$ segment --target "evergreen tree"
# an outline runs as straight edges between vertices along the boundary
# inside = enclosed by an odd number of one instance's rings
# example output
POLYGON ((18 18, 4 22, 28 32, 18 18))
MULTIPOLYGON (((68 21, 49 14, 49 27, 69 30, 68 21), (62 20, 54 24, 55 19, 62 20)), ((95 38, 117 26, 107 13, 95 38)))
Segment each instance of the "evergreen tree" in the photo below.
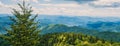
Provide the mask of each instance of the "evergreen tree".
POLYGON ((20 3, 18 4, 21 10, 13 9, 13 12, 12 12, 14 16, 15 17, 10 17, 12 16, 8 17, 12 20, 10 21, 13 21, 12 26, 11 24, 10 29, 5 29, 7 30, 7 34, 9 35, 2 37, 10 43, 10 45, 15 46, 37 46, 38 43, 39 45, 39 38, 40 40, 39 36, 40 30, 38 28, 38 24, 37 26, 38 22, 35 22, 35 20, 37 16, 38 15, 32 16, 31 12, 32 14, 33 10, 31 10, 32 7, 28 4, 26 4, 23 0, 23 2, 21 5, 20 3))

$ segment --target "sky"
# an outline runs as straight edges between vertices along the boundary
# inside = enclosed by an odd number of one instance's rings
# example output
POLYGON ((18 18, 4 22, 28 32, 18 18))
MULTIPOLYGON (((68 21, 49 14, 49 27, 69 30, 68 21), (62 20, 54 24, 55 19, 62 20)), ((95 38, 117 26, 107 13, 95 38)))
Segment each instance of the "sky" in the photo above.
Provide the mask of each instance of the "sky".
MULTIPOLYGON (((37 14, 52 15, 58 15, 73 16, 120 16, 120 0, 24 0, 25 1, 27 2, 25 3, 30 3, 33 8, 32 9, 34 10, 33 14, 37 14)), ((0 0, 0 14, 11 14, 11 10, 12 12, 11 8, 14 8, 19 10, 19 6, 18 8, 17 3, 21 3, 23 0, 0 0)))

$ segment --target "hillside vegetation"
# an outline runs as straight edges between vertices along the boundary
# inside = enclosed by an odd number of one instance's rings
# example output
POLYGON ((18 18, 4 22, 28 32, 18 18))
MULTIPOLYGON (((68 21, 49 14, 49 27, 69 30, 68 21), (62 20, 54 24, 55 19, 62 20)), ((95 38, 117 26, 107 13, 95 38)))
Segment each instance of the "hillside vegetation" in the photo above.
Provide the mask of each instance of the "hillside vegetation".
MULTIPOLYGON (((39 42, 41 42, 36 46, 120 46, 120 43, 118 42, 112 42, 103 40, 92 36, 86 35, 80 33, 76 34, 74 33, 52 33, 54 34, 49 34, 41 35, 40 38, 39 42)), ((9 43, 4 40, 1 40, 0 45, 1 46, 10 46, 9 43)))

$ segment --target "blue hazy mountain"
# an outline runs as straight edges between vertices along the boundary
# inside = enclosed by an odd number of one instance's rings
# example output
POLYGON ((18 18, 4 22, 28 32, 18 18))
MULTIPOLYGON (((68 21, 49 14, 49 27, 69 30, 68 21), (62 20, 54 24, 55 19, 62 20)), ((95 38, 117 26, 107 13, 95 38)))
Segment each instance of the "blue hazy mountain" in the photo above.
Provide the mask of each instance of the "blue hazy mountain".
MULTIPOLYGON (((101 31, 110 31, 119 32, 120 28, 119 30, 120 22, 120 17, 96 17, 82 16, 72 16, 58 15, 39 15, 37 18, 38 22, 39 21, 41 26, 46 26, 50 24, 63 24, 69 26, 78 26, 83 27, 89 29, 93 29, 101 31)), ((0 14, 0 29, 3 29, 4 25, 6 27, 10 27, 8 25, 12 24, 11 23, 11 22, 8 17, 8 15, 11 16, 13 15, 7 14, 0 14)))
POLYGON ((119 22, 120 20, 120 18, 118 17, 95 17, 81 16, 71 16, 73 17, 69 16, 62 16, 58 15, 60 16, 54 15, 55 16, 46 15, 42 15, 38 17, 38 18, 41 23, 52 24, 63 24, 71 26, 88 26, 86 25, 90 23, 103 22, 109 22, 107 23, 111 22, 115 23, 113 22, 119 22))
POLYGON ((58 15, 60 16, 54 15, 55 16, 46 15, 42 15, 38 17, 38 18, 42 25, 56 24, 62 24, 70 26, 78 26, 86 28, 91 29, 102 31, 108 31, 115 32, 119 32, 120 30, 119 25, 120 27, 120 17, 95 17, 81 16, 62 16, 58 15))

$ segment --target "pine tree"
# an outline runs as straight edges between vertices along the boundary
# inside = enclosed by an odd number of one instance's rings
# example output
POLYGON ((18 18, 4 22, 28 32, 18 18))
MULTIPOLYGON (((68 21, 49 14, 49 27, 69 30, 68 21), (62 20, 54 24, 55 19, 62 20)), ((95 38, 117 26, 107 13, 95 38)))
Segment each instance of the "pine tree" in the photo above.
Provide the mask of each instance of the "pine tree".
POLYGON ((14 16, 15 17, 10 17, 10 16, 8 17, 12 20, 10 21, 13 21, 12 26, 11 24, 10 29, 6 29, 7 31, 8 36, 7 36, 2 37, 10 43, 10 45, 15 46, 37 46, 38 43, 39 45, 39 38, 40 40, 39 36, 40 30, 38 28, 38 22, 35 21, 35 20, 37 16, 38 15, 33 16, 31 13, 34 11, 30 9, 33 8, 28 4, 26 4, 23 0, 23 2, 21 5, 20 3, 18 4, 21 10, 13 9, 13 12, 12 12, 14 16))

